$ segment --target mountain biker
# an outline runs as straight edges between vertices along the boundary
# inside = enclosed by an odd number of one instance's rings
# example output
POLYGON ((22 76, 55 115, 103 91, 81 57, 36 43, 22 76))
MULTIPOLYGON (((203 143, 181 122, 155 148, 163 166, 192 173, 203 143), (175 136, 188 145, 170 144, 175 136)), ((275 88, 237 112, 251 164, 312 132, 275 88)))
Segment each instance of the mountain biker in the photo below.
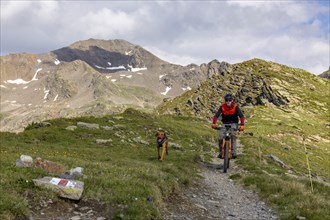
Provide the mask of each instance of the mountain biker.
MULTIPOLYGON (((225 102, 221 104, 217 112, 214 116, 213 119, 212 128, 216 128, 216 123, 220 115, 223 116, 221 120, 223 124, 223 126, 220 128, 219 135, 219 153, 220 153, 217 157, 222 159, 222 154, 221 149, 222 151, 222 145, 226 130, 225 126, 224 125, 227 124, 231 125, 231 130, 236 131, 238 127, 238 116, 240 119, 240 124, 239 131, 244 131, 244 116, 238 105, 234 102, 234 96, 231 94, 226 94, 224 97, 225 102)), ((232 148, 232 157, 233 159, 237 158, 236 143, 236 132, 232 132, 231 138, 232 148)))

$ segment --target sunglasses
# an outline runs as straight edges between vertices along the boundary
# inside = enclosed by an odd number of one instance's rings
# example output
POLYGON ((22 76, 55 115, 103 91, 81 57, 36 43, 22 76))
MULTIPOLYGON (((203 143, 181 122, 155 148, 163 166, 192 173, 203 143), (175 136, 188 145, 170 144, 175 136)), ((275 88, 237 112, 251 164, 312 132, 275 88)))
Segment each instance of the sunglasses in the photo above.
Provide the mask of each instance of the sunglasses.
POLYGON ((224 101, 228 102, 232 102, 234 100, 230 99, 227 99, 224 101))

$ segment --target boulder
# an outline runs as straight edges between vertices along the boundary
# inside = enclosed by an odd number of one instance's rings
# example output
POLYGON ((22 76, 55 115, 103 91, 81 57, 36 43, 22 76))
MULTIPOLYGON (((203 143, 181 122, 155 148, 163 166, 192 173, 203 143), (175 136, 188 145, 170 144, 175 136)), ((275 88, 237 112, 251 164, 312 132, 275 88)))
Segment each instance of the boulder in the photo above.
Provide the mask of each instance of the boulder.
POLYGON ((19 160, 18 158, 16 161, 16 166, 23 167, 32 167, 33 165, 33 158, 31 156, 25 155, 21 155, 19 160))
POLYGON ((112 139, 106 139, 108 140, 102 139, 96 139, 96 143, 99 144, 105 144, 109 142, 112 142, 112 139))
POLYGON ((79 176, 83 176, 83 168, 81 167, 77 167, 75 168, 74 168, 69 171, 70 175, 72 175, 77 176, 75 175, 79 176))
POLYGON ((84 189, 84 183, 80 181, 76 180, 63 179, 59 178, 51 177, 45 177, 37 179, 33 179, 33 181, 36 186, 43 187, 49 189, 50 189, 59 195, 60 197, 75 200, 80 200, 84 189))
POLYGON ((66 127, 66 130, 74 131, 77 127, 78 126, 73 126, 75 125, 66 127))
POLYGON ((92 123, 78 122, 77 121, 77 126, 82 128, 93 129, 100 129, 100 128, 99 124, 92 123))
POLYGON ((64 165, 53 162, 48 160, 44 160, 40 158, 36 158, 35 167, 40 168, 50 173, 60 174, 64 174, 65 173, 65 169, 64 165))

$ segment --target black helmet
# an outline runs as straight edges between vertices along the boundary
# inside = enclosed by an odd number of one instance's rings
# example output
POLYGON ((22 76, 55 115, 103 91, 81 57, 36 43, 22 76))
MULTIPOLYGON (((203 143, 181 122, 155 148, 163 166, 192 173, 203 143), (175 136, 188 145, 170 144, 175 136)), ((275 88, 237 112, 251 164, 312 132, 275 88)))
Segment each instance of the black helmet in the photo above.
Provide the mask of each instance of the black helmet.
POLYGON ((226 94, 224 97, 224 99, 225 101, 230 99, 233 100, 234 100, 234 96, 231 94, 226 94))

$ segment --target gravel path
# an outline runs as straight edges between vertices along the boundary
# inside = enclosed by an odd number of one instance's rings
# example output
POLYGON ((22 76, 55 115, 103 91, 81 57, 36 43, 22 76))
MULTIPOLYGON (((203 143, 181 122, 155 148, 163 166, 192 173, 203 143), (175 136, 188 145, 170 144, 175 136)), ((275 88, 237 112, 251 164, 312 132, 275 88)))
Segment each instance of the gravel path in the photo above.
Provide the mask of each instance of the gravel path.
POLYGON ((223 161, 215 157, 211 163, 201 163, 200 173, 203 178, 192 186, 184 190, 182 194, 178 195, 174 195, 170 197, 166 207, 163 209, 162 213, 165 220, 213 219, 230 220, 265 220, 278 219, 277 214, 264 203, 255 192, 245 189, 238 184, 233 182, 229 177, 233 174, 243 172, 236 164, 234 160, 230 160, 231 165, 227 172, 228 173, 223 173, 222 167, 223 161))

